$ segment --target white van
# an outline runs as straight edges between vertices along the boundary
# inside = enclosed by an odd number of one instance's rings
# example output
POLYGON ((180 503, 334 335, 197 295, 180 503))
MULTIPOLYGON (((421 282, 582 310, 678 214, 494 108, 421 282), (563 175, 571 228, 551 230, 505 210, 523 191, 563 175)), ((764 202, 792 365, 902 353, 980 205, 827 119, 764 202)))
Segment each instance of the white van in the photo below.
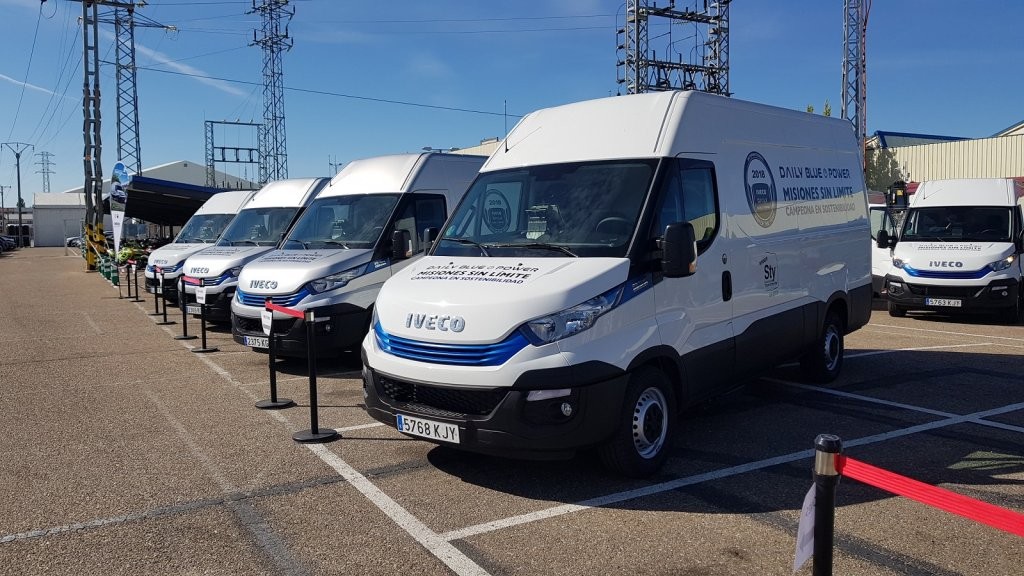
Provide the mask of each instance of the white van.
POLYGON ((155 250, 149 255, 145 273, 145 288, 148 293, 155 293, 159 288, 161 271, 164 277, 163 293, 170 301, 177 301, 178 296, 177 283, 185 260, 194 253, 209 247, 216 240, 242 207, 257 191, 251 190, 218 192, 209 198, 193 215, 182 228, 173 242, 155 250))
MULTIPOLYGON (((268 347, 260 317, 267 297, 277 304, 303 310, 315 308, 318 350, 343 350, 356 348, 368 329, 373 302, 383 281, 418 257, 440 229, 485 160, 482 156, 429 153, 380 156, 351 162, 324 187, 284 239, 280 249, 245 266, 239 278, 239 288, 231 305, 234 340, 257 349, 268 347)), ((275 332, 280 335, 278 350, 281 355, 304 356, 307 351, 305 322, 275 312, 275 332)))
POLYGON ((898 239, 879 233, 878 247, 892 247, 892 268, 886 278, 889 313, 894 316, 904 316, 908 310, 929 310, 945 312, 991 312, 1010 324, 1020 322, 1024 306, 1021 286, 1024 276, 1021 255, 1024 250, 1024 230, 1022 208, 1024 190, 1010 178, 937 180, 921 182, 912 199, 898 239))
POLYGON ((225 230, 215 246, 203 250, 188 258, 184 266, 185 310, 192 315, 201 313, 195 294, 198 284, 206 287, 207 319, 214 322, 229 322, 231 312, 231 303, 242 267, 249 262, 274 249, 305 207, 330 179, 324 178, 303 178, 270 182, 257 192, 225 230))
POLYGON ((865 189, 857 141, 850 122, 697 92, 663 92, 601 99, 533 112, 522 120, 489 159, 428 255, 388 280, 378 296, 372 331, 363 342, 365 403, 369 414, 406 434, 453 447, 510 456, 557 457, 596 444, 610 467, 628 475, 652 474, 665 459, 680 409, 767 367, 799 357, 809 376, 825 381, 836 378, 842 365, 844 335, 866 324, 870 315, 871 285, 865 189))

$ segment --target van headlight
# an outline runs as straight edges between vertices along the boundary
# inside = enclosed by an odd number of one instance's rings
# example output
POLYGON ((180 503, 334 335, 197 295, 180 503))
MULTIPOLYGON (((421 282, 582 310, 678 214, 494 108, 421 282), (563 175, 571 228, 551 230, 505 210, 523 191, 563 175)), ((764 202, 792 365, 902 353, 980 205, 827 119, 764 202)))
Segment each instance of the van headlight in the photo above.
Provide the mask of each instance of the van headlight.
POLYGON ((534 345, 544 345, 571 336, 591 328, 599 317, 611 310, 619 303, 623 289, 621 285, 583 303, 550 315, 535 319, 526 323, 524 332, 534 345))
POLYGON ((908 264, 909 263, 900 258, 893 258, 892 260, 892 264, 895 268, 899 269, 903 269, 906 264, 908 264))
POLYGON ((309 282, 309 287, 314 294, 322 293, 342 287, 352 280, 362 275, 366 267, 364 264, 356 267, 309 282))
POLYGON ((241 272, 243 267, 239 266, 237 267, 232 268, 228 271, 230 272, 230 277, 234 278, 238 278, 241 272))
POLYGON ((1011 255, 1003 259, 993 262, 987 265, 994 271, 999 271, 1004 270, 1010 267, 1014 263, 1015 259, 1015 255, 1011 255))

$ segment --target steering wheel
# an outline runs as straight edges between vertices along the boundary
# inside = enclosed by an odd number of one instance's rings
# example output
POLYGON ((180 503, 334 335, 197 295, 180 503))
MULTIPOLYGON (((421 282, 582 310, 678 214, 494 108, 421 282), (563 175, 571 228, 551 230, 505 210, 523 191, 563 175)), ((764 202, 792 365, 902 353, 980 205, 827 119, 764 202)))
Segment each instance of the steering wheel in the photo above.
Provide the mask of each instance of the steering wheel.
POLYGON ((617 216, 610 216, 599 221, 595 227, 595 232, 619 233, 630 228, 629 220, 623 217, 617 216))

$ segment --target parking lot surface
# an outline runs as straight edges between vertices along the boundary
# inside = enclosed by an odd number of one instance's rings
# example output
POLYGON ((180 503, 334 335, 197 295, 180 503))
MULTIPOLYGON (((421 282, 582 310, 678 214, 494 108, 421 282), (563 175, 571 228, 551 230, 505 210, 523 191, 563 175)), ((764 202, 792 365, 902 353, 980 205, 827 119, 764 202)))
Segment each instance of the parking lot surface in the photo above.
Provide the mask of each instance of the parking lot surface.
MULTIPOLYGON (((683 414, 671 458, 658 476, 644 480, 616 479, 585 453, 569 461, 527 462, 466 454, 405 437, 364 413, 358 362, 349 357, 323 359, 319 365, 319 424, 340 430, 342 438, 329 444, 297 444, 291 434, 310 427, 305 360, 279 362, 279 392, 300 405, 283 411, 259 411, 252 404, 269 396, 267 357, 233 343, 229 330, 211 326, 207 341, 221 351, 195 355, 198 341, 179 341, 181 313, 170 308, 171 325, 158 327, 151 295, 135 303, 63 249, 30 248, 0 256, 0 446, 0 487, 0 574, 485 574, 500 575, 584 574, 791 575, 800 505, 811 485, 813 439, 820 433, 837 434, 850 457, 1017 512, 1024 512, 1024 328, 981 319, 915 315, 896 319, 877 309, 868 326, 846 338, 847 354, 842 376, 829 386, 805 385, 795 366, 785 366, 683 414)), ((866 575, 1017 575, 1024 564, 1024 539, 843 478, 837 491, 835 573, 866 575)))

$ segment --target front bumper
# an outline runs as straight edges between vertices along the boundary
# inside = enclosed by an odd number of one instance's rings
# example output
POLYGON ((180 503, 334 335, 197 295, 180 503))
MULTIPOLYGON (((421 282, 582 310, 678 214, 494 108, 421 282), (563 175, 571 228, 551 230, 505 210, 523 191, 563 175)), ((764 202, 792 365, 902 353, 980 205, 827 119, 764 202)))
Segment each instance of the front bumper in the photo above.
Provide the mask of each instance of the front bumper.
MULTIPOLYGON (((318 354, 343 350, 354 350, 366 335, 372 311, 349 303, 315 308, 315 328, 316 350, 318 354)), ((274 332, 276 336, 276 355, 304 357, 308 354, 306 320, 290 317, 282 318, 276 313, 274 323, 274 332)), ((260 316, 250 317, 232 313, 231 318, 233 339, 240 344, 245 345, 245 337, 266 338, 260 316)))
POLYGON ((993 280, 987 283, 965 286, 926 284, 914 282, 907 282, 899 276, 887 275, 885 279, 886 298, 893 304, 909 310, 933 310, 947 312, 993 312, 1015 306, 1020 296, 1020 281, 1010 278, 993 280), (960 302, 960 306, 939 305, 935 304, 936 300, 960 302))
POLYGON ((514 386, 493 388, 484 386, 469 388, 410 382, 379 373, 367 365, 365 350, 363 356, 363 384, 366 409, 370 416, 385 424, 397 427, 397 414, 458 425, 460 442, 456 445, 417 436, 411 437, 470 451, 515 458, 546 459, 571 457, 577 449, 598 444, 609 438, 621 422, 621 409, 629 374, 607 363, 596 381, 584 383, 570 377, 571 371, 564 368, 532 371, 514 386), (527 402, 529 391, 536 389, 550 389, 553 381, 572 392, 567 396, 527 402), (569 404, 572 412, 567 417, 562 410, 563 403, 569 404))

